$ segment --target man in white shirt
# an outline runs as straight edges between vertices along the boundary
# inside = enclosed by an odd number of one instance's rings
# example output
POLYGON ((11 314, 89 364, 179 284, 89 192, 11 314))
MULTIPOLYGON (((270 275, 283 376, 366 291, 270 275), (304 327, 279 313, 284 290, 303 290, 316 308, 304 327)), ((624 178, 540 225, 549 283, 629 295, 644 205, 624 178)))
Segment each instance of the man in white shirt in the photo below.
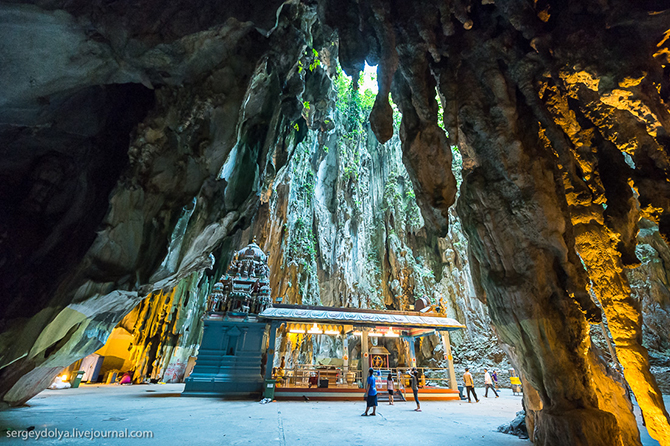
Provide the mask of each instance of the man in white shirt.
POLYGON ((485 397, 488 397, 488 392, 489 388, 493 391, 496 396, 497 399, 499 396, 497 393, 493 384, 493 381, 490 374, 487 369, 484 369, 485 375, 484 380, 485 378, 485 397))

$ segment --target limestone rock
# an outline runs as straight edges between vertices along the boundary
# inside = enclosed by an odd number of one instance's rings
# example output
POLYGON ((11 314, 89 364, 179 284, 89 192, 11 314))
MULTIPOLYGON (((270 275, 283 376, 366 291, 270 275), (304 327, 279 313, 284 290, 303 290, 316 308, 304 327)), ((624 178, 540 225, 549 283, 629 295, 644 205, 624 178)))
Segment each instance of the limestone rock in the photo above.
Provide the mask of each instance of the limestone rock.
POLYGON ((118 321, 151 292, 174 287, 181 279, 213 265, 210 253, 249 221, 258 208, 259 175, 267 169, 268 148, 275 142, 276 129, 267 123, 283 123, 279 104, 280 84, 296 70, 294 64, 304 52, 315 10, 299 4, 249 9, 243 2, 212 8, 182 4, 129 6, 110 11, 99 4, 46 2, 40 7, 18 4, 0 6, 3 22, 3 57, 15 62, 3 65, 3 86, 0 117, 0 132, 8 154, 0 165, 3 209, 0 268, 3 302, 0 349, 3 404, 21 404, 47 386, 59 369, 100 348, 118 321), (179 11, 167 28, 155 28, 167 10, 179 11), (35 48, 24 48, 27 40, 35 48))

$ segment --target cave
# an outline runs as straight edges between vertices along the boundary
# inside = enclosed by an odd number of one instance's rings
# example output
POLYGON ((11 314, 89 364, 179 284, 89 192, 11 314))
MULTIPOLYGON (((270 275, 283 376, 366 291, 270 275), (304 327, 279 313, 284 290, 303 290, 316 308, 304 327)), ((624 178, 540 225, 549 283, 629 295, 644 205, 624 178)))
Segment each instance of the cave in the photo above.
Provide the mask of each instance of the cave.
MULTIPOLYGON (((22 406, 48 387, 62 371, 118 338, 131 342, 132 355, 119 361, 148 379, 181 379, 197 355, 207 297, 236 250, 255 239, 268 256, 272 298, 290 304, 406 311, 421 297, 444 308, 468 328, 452 339, 459 368, 482 357, 491 365, 518 369, 524 387, 523 404, 530 442, 539 445, 642 445, 632 401, 643 411, 645 429, 662 446, 670 445, 670 421, 662 396, 670 391, 670 9, 664 1, 584 0, 430 0, 162 1, 115 1, 11 0, 0 5, 0 410, 22 406)), ((416 347, 419 362, 436 365, 442 356, 438 337, 426 337, 416 347)), ((302 345, 300 355, 316 355, 334 345, 302 345)))

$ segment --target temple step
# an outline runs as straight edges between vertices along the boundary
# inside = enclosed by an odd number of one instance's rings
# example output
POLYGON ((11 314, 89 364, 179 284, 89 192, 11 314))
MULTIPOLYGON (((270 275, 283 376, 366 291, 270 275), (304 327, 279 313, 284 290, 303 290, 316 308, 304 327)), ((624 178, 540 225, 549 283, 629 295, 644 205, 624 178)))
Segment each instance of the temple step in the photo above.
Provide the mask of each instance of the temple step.
MULTIPOLYGON (((389 402, 389 396, 388 391, 379 391, 378 394, 378 402, 389 402)), ((402 393, 395 389, 394 394, 394 401, 406 401, 405 397, 402 393)))

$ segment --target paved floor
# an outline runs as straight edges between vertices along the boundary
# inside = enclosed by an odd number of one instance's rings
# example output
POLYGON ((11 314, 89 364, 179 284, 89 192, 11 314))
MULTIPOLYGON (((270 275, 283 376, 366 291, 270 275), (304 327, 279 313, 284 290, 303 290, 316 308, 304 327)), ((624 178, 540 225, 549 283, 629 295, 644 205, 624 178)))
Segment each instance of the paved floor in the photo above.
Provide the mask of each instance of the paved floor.
MULTIPOLYGON (((60 441, 54 438, 39 438, 39 444, 108 445, 178 444, 211 445, 362 445, 369 446, 420 445, 497 446, 530 445, 529 441, 496 432, 497 426, 510 421, 521 407, 521 399, 504 389, 500 399, 482 398, 479 404, 455 402, 424 402, 421 413, 413 412, 414 403, 398 403, 394 406, 380 405, 377 417, 360 417, 365 405, 363 401, 351 402, 279 402, 264 404, 248 401, 223 401, 213 398, 193 398, 179 397, 184 385, 168 384, 163 385, 107 386, 86 386, 76 389, 43 392, 29 402, 28 407, 15 408, 0 412, 0 444, 26 444, 19 438, 7 438, 8 429, 21 430, 34 426, 32 442, 36 433, 54 434, 57 428, 62 435, 96 435, 94 431, 153 431, 153 439, 64 438, 60 441)), ((645 429, 641 428, 645 446, 654 446, 659 444, 650 439, 645 429)))

